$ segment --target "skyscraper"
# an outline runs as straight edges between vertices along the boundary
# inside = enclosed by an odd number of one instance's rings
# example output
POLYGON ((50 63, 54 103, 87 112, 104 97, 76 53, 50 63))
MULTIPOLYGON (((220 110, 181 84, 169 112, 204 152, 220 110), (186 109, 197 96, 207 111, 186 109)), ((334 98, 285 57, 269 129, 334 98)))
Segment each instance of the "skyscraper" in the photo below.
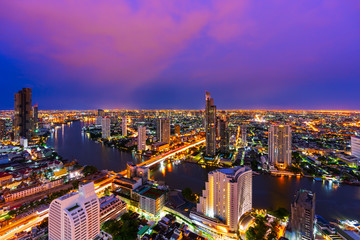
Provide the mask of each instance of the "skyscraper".
POLYGON ((32 106, 32 103, 31 88, 24 88, 17 93, 15 93, 15 115, 14 124, 15 140, 20 141, 18 140, 22 137, 26 138, 30 140, 32 136, 33 132, 32 106))
POLYGON ((163 118, 159 118, 158 120, 157 118, 157 137, 158 141, 166 143, 170 143, 170 120, 168 119, 163 118))
POLYGON ((314 229, 315 205, 315 194, 310 191, 301 189, 297 192, 293 201, 291 205, 291 215, 290 224, 292 233, 295 235, 295 239, 299 239, 310 240, 314 239, 313 229, 314 229))
POLYGON ((351 139, 351 155, 356 157, 360 158, 360 137, 356 136, 352 136, 351 139))
POLYGON ((110 118, 106 117, 105 117, 103 118, 102 119, 101 127, 102 129, 102 138, 110 138, 111 134, 109 133, 111 133, 110 128, 111 123, 110 118))
POLYGON ((269 127, 268 136, 268 147, 269 163, 274 164, 281 169, 286 169, 291 163, 292 152, 291 147, 291 130, 290 126, 286 125, 273 125, 269 127))
POLYGON ((144 126, 139 126, 138 129, 138 150, 141 151, 145 151, 146 149, 146 127, 144 126))
POLYGON ((218 122, 219 131, 220 143, 220 149, 222 153, 226 153, 228 150, 229 140, 228 127, 228 123, 226 119, 224 118, 220 118, 218 122))
POLYGON ((49 210, 49 221, 48 225, 49 231, 49 240, 81 240, 94 239, 100 232, 100 211, 99 200, 95 192, 93 181, 88 183, 80 183, 78 192, 72 192, 54 200, 51 202, 49 210))
POLYGON ((35 127, 37 127, 38 121, 38 106, 37 104, 33 106, 33 122, 35 127))
POLYGON ((180 136, 181 132, 181 126, 178 124, 176 124, 175 127, 175 135, 180 136))
POLYGON ((127 136, 127 118, 125 115, 122 119, 122 136, 127 136))
POLYGON ((205 117, 205 124, 206 144, 206 155, 214 157, 216 153, 216 107, 214 104, 213 97, 212 99, 210 93, 206 91, 206 96, 205 117))
POLYGON ((241 216, 252 209, 252 172, 249 168, 237 166, 229 169, 220 169, 213 171, 208 174, 208 181, 205 185, 205 190, 203 190, 202 197, 200 197, 200 201, 197 205, 197 211, 202 213, 208 217, 218 219, 226 225, 231 232, 237 231, 239 221, 241 216))
POLYGON ((5 122, 6 123, 4 119, 0 119, 0 140, 4 138, 6 135, 6 126, 5 122))

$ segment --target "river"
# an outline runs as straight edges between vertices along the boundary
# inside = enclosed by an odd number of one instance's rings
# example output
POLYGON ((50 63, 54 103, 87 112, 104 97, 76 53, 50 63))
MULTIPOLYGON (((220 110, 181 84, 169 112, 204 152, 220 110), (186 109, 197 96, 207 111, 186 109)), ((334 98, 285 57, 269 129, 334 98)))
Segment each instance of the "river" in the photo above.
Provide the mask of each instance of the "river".
MULTIPOLYGON (((299 178, 275 177, 268 175, 259 175, 253 177, 253 208, 274 209, 281 207, 289 209, 291 201, 296 191, 301 188, 308 189, 316 193, 316 214, 323 216, 329 220, 336 219, 355 219, 360 220, 360 187, 356 186, 342 185, 335 187, 328 182, 317 182, 311 179, 305 178, 299 178)), ((72 124, 63 126, 54 130, 48 140, 47 144, 53 147, 60 155, 66 159, 77 159, 81 165, 93 165, 100 169, 106 169, 114 171, 125 170, 127 162, 131 161, 137 163, 142 160, 127 152, 122 152, 95 142, 89 139, 81 130, 84 122, 73 122, 72 124)), ((169 163, 161 164, 151 171, 151 177, 159 181, 163 181, 172 188, 182 189, 189 186, 194 192, 201 193, 207 179, 207 174, 213 168, 204 168, 196 164, 184 162, 179 164, 169 163)))

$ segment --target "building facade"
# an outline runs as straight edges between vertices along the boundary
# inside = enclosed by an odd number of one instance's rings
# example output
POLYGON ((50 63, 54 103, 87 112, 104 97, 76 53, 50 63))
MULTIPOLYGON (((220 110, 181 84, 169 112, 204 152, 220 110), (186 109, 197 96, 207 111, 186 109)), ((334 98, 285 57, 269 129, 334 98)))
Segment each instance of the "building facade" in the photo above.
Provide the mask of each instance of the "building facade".
POLYGON ((220 149, 222 153, 224 153, 228 152, 229 148, 229 136, 228 127, 228 123, 226 119, 222 118, 223 119, 219 119, 218 124, 219 129, 220 145, 220 149))
POLYGON ((230 232, 234 232, 238 230, 239 221, 241 216, 252 209, 252 173, 251 169, 244 167, 235 167, 228 169, 220 169, 213 171, 208 174, 208 181, 206 184, 199 202, 197 205, 197 211, 203 214, 207 217, 213 218, 219 220, 228 227, 230 232))
POLYGON ((216 106, 214 105, 214 101, 209 92, 206 92, 205 101, 206 99, 205 112, 205 124, 206 144, 206 155, 211 157, 215 156, 216 152, 216 106))
POLYGON ((21 137, 22 137, 26 138, 30 140, 33 134, 33 130, 32 107, 32 101, 31 88, 24 88, 17 93, 15 93, 15 110, 14 125, 15 141, 19 141, 21 137))
POLYGON ((146 127, 144 126, 139 126, 138 129, 138 151, 145 151, 146 149, 146 127))
POLYGON ((359 158, 360 158, 360 137, 356 136, 352 136, 351 139, 351 155, 356 157, 359 158))
POLYGON ((160 213, 162 209, 165 204, 166 195, 166 191, 154 188, 150 188, 145 191, 140 193, 139 205, 140 209, 154 216, 158 216, 160 213))
POLYGON ((6 123, 5 119, 0 119, 0 140, 4 138, 6 135, 6 123))
POLYGON ((111 122, 110 118, 105 117, 103 118, 102 119, 102 124, 101 122, 102 132, 102 138, 110 138, 111 134, 110 128, 111 124, 111 122))
POLYGON ((157 139, 159 142, 170 143, 170 119, 160 118, 158 119, 157 120, 157 139))
POLYGON ((122 136, 127 136, 127 124, 128 120, 126 116, 125 115, 122 119, 122 136))
POLYGON ((304 240, 310 240, 314 239, 314 235, 313 228, 314 230, 315 207, 315 193, 310 191, 301 189, 297 192, 293 201, 291 205, 291 216, 290 220, 291 230, 295 239, 304 240))
POLYGON ((291 165, 292 150, 291 149, 291 130, 290 126, 286 125, 273 125, 269 127, 268 136, 268 149, 269 163, 274 164, 281 169, 285 169, 291 165))
POLYGON ((49 240, 83 240, 94 239, 100 232, 100 209, 99 200, 95 192, 93 181, 88 183, 79 184, 79 192, 72 192, 52 201, 49 210, 49 221, 48 225, 49 233, 49 240))
POLYGON ((127 210, 127 204, 121 200, 118 196, 114 195, 110 195, 112 196, 105 196, 99 199, 100 207, 100 224, 101 224, 111 219, 115 219, 120 215, 126 212, 127 210))

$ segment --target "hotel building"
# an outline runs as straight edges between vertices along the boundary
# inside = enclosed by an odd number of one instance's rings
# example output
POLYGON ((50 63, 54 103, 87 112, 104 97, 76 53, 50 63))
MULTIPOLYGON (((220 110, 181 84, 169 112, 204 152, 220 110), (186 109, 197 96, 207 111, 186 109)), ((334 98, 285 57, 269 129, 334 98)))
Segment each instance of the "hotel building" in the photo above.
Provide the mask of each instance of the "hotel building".
POLYGON ((286 125, 273 125, 269 127, 268 136, 268 149, 269 163, 274 164, 281 169, 286 169, 291 163, 292 152, 291 147, 291 130, 290 126, 286 125))
POLYGON ((100 213, 99 200, 95 192, 94 186, 93 182, 79 184, 79 192, 72 192, 52 201, 49 210, 49 221, 48 225, 49 231, 49 240, 83 240, 94 239, 100 232, 100 213))
POLYGON ((238 228, 240 217, 252 209, 252 173, 251 169, 244 167, 236 167, 228 169, 220 169, 213 171, 208 174, 208 182, 206 182, 200 201, 197 205, 197 212, 202 213, 203 217, 200 215, 195 216, 196 219, 201 219, 201 222, 210 226, 217 227, 221 225, 225 227, 230 232, 236 232, 238 228))

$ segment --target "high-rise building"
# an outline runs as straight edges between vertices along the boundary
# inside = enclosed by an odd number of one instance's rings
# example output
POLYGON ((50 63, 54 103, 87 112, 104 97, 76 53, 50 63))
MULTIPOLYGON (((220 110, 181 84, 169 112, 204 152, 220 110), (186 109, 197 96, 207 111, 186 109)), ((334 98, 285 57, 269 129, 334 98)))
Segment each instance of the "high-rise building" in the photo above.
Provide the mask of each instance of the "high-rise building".
POLYGON ((209 156, 215 156, 216 152, 216 107, 214 104, 213 97, 212 99, 210 93, 206 91, 206 96, 205 117, 205 124, 206 144, 206 155, 209 156))
POLYGON ((291 129, 289 125, 273 125, 269 127, 268 136, 268 150, 269 160, 270 164, 274 164, 281 169, 285 169, 291 165, 292 150, 291 149, 291 129))
POLYGON ((208 217, 220 220, 223 223, 227 226, 230 232, 233 232, 238 230, 239 221, 241 216, 252 209, 252 172, 249 168, 237 166, 229 169, 220 169, 213 171, 208 174, 208 182, 206 182, 200 201, 197 205, 197 211, 208 217))
POLYGON ((0 119, 0 140, 4 138, 6 135, 6 123, 5 119, 0 119))
POLYGON ((33 106, 33 122, 36 127, 37 127, 38 121, 39 121, 38 116, 38 106, 37 104, 33 106))
POLYGON ((247 143, 247 129, 246 125, 242 125, 240 127, 241 141, 245 146, 247 143))
POLYGON ((100 109, 98 109, 98 111, 97 116, 104 117, 105 115, 105 114, 104 110, 100 109))
POLYGON ((32 136, 33 132, 32 106, 32 103, 31 88, 24 88, 17 93, 15 93, 15 115, 14 124, 15 140, 19 141, 21 137, 22 137, 26 138, 30 140, 32 136))
POLYGON ((144 126, 139 126, 138 129, 138 151, 145 151, 146 149, 146 127, 144 126))
POLYGON ((291 205, 291 216, 290 221, 291 231, 294 236, 295 234, 295 239, 299 239, 310 240, 314 239, 314 235, 313 231, 314 227, 315 209, 315 193, 310 191, 301 189, 297 192, 293 201, 291 205))
POLYGON ((181 128, 179 124, 176 124, 175 127, 175 135, 180 136, 181 134, 181 128))
POLYGON ((218 121, 219 132, 220 142, 220 149, 222 153, 224 153, 228 152, 229 146, 229 138, 228 127, 228 123, 226 119, 222 118, 218 121))
POLYGON ((157 137, 158 141, 166 143, 170 143, 170 119, 160 118, 158 119, 157 120, 157 137))
POLYGON ((102 121, 103 117, 99 116, 96 116, 95 119, 95 125, 100 126, 102 125, 102 121))
POLYGON ((72 192, 54 200, 51 202, 49 210, 49 221, 48 225, 49 231, 49 240, 81 240, 94 239, 100 232, 100 211, 99 200, 95 192, 93 181, 88 183, 80 183, 78 192, 72 192))
POLYGON ((125 115, 122 119, 122 136, 127 136, 127 121, 128 121, 126 116, 125 115))
POLYGON ((355 156, 356 157, 360 158, 360 137, 356 136, 352 136, 351 139, 351 155, 355 156))
POLYGON ((111 135, 109 134, 111 133, 110 128, 111 123, 110 118, 105 117, 103 118, 102 119, 102 124, 101 122, 102 132, 102 138, 110 138, 111 135))

